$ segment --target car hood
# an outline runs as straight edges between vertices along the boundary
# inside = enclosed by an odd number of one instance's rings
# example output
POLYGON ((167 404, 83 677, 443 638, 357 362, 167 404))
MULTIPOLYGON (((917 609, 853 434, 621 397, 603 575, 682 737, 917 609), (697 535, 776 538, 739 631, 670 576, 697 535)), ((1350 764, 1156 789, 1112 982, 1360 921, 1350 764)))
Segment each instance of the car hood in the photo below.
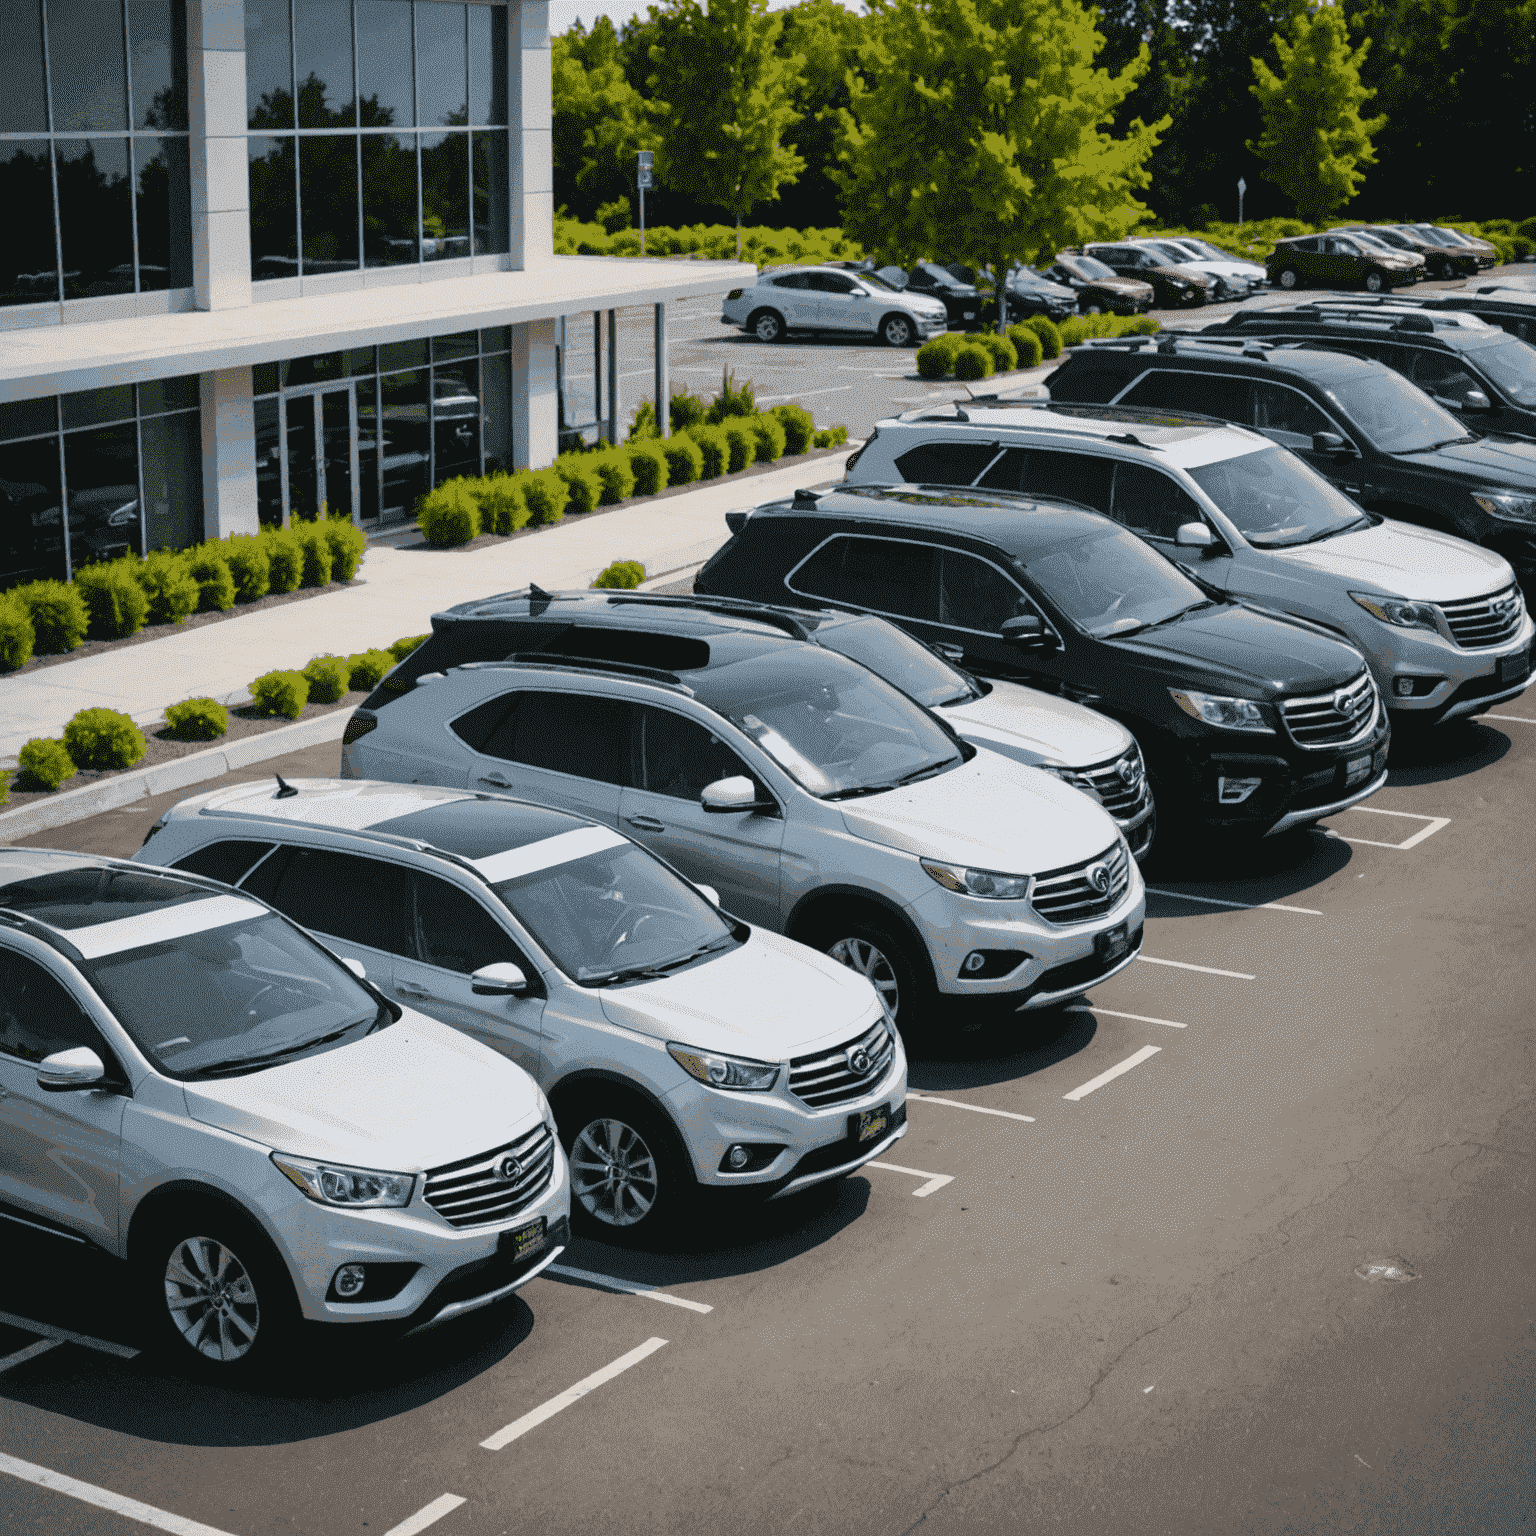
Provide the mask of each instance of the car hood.
POLYGON ((897 307, 905 308, 914 313, 946 313, 946 307, 942 299, 932 294, 916 290, 904 290, 896 293, 880 292, 879 297, 897 307))
POLYGON ((1239 262, 1224 262, 1213 260, 1195 260, 1188 264, 1199 272, 1227 277, 1238 277, 1254 280, 1262 279, 1265 269, 1253 267, 1239 262))
POLYGON ((1035 278, 1011 278, 1008 285, 1011 290, 1024 294, 1031 294, 1068 303, 1075 303, 1075 291, 1069 287, 1051 280, 1035 278))
POLYGON ((1448 535, 1399 522, 1388 521, 1294 549, 1272 551, 1292 563, 1349 586, 1413 600, 1448 602, 1486 595, 1514 581, 1509 563, 1495 552, 1448 535))
POLYGON ((729 952, 652 981, 601 990, 602 1011, 613 1024, 662 1041, 674 1041, 698 1049, 773 1061, 806 1054, 820 1045, 848 1040, 882 1016, 878 998, 867 978, 811 948, 756 927, 746 943, 729 952))
POLYGON ((1502 434, 1490 434, 1489 436, 1398 456, 1420 464, 1431 464, 1455 472, 1459 477, 1495 488, 1511 487, 1523 492, 1536 490, 1536 443, 1502 434))
POLYGON ((1422 264, 1424 258, 1412 253, 1399 251, 1384 250, 1365 252, 1370 259, 1376 261, 1379 265, 1401 269, 1412 268, 1422 264))
POLYGON ((1093 278, 1079 280, 1082 288, 1118 293, 1137 298, 1151 296, 1154 292, 1152 285, 1139 280, 1121 277, 1093 278))
POLYGON ((1119 756, 1130 747, 1132 739, 1125 727, 1086 706, 1014 683, 996 680, 987 696, 961 705, 942 707, 938 712, 962 738, 1020 762, 1079 768, 1095 765, 1119 756))
POLYGON ((1205 274, 1188 266, 1158 265, 1149 270, 1165 278, 1183 280, 1200 287, 1209 287, 1209 282, 1205 274))
POLYGON ((420 1171, 501 1145, 529 1128, 541 1113, 536 1085, 520 1067, 449 1027, 408 1009, 397 1023, 373 1035, 321 1054, 238 1077, 183 1084, 190 1117, 292 1155, 387 1171, 420 1171))
POLYGON ((1080 862, 1103 852, 1119 836, 1115 824, 1096 801, 1051 776, 991 752, 978 752, 968 764, 926 780, 841 805, 848 832, 875 844, 953 864, 1019 874, 1032 873, 1080 862))

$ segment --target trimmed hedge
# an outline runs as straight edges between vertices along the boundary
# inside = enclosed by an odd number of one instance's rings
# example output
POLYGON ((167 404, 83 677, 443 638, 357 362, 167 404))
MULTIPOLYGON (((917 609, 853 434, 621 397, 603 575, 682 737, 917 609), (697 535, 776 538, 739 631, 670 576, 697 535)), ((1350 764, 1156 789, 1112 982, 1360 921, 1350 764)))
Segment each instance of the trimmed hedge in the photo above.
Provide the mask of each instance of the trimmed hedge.
POLYGON ((699 444, 690 436, 684 433, 662 441, 659 446, 666 460, 669 484, 677 485, 694 483, 701 478, 704 464, 704 456, 699 444))
POLYGON ((419 635, 404 637, 393 642, 387 649, 388 654, 392 657, 395 663, 403 660, 430 637, 429 632, 419 635))
POLYGON ((309 699, 309 683, 304 674, 293 670, 274 670, 254 679, 250 686, 255 705, 263 714, 297 719, 302 713, 309 699))
POLYGON ((687 435, 697 444, 701 454, 700 480, 716 479, 730 468, 730 446, 722 427, 700 424, 687 428, 687 435))
POLYGON ((816 448, 826 448, 844 445, 848 440, 848 430, 846 425, 840 424, 827 429, 819 429, 814 436, 813 443, 816 448))
POLYGON ((728 471, 734 473, 750 466, 757 458, 757 443, 756 434, 750 420, 744 417, 732 417, 721 423, 720 428, 725 437, 728 450, 728 471))
POLYGON ((197 612, 228 611, 234 607, 236 599, 236 586, 228 561, 215 543, 211 541, 187 551, 187 571, 199 588, 197 612))
POLYGON ((84 769, 126 769, 144 756, 147 744, 141 731, 128 714, 103 708, 89 708, 77 712, 63 730, 63 746, 73 763, 84 769))
POLYGON ((84 567, 76 573, 73 584, 85 602, 89 615, 88 638, 110 640, 124 638, 136 633, 145 623, 150 603, 144 589, 136 577, 131 556, 84 567))
POLYGON ((533 522, 540 525, 550 525, 562 520, 569 500, 570 492, 564 480, 551 467, 541 471, 528 473, 523 480, 520 488, 533 522))
POLYGON ((600 573, 591 584, 591 589, 635 589, 647 578, 644 565, 637 561, 614 561, 600 573))
POLYGON ((20 605, 31 621, 37 651, 43 654, 60 654, 77 648, 85 639, 89 625, 89 617, 84 600, 74 586, 52 579, 25 584, 12 589, 11 599, 20 605))
POLYGON ((505 473, 499 472, 479 481, 470 482, 470 494, 478 499, 482 532, 500 535, 508 535, 525 527, 532 515, 518 480, 505 473))
POLYGON ((269 527, 260 534, 269 560, 270 590, 274 593, 286 593, 296 590, 301 583, 304 567, 304 551, 293 529, 269 527))
POLYGON ((636 476, 630 465, 629 453, 621 447, 610 447, 589 455, 602 486, 600 505, 615 505, 627 499, 635 492, 636 476))
POLYGON ((961 348, 954 358, 954 373, 957 380, 974 381, 990 376, 995 370, 996 366, 992 353, 986 347, 976 344, 971 344, 961 348))
POLYGON ((634 494, 638 496, 653 496, 669 484, 669 470, 668 459, 657 441, 631 444, 627 446, 628 462, 634 478, 634 494))
POLYGON ((772 462, 783 456, 787 443, 787 436, 783 423, 771 413, 760 413, 744 419, 755 437, 756 462, 772 462))
POLYGON ((975 339, 991 354, 996 371, 1010 371, 1018 366, 1018 354, 1012 341, 992 331, 982 331, 975 339))
MULTIPOLYGON (((1042 360, 1044 351, 1042 337, 1028 324, 1020 324, 1010 327, 1008 335, 1015 349, 1016 359, 1015 367, 1030 368, 1038 365, 1042 360)), ((1057 340, 1057 354, 1060 350, 1058 335, 1057 340)))
POLYGON ((239 604, 254 602, 267 595, 271 588, 270 557, 267 549, 259 536, 244 535, 232 537, 226 541, 225 556, 235 586, 236 600, 239 604))
POLYGON ((567 511, 577 514, 589 513, 598 506, 604 494, 604 484, 590 455, 576 453, 559 456, 553 470, 565 483, 568 489, 567 511))
POLYGON ((9 771, 0 770, 0 807, 3 807, 9 803, 11 775, 9 771))
POLYGON ((36 640, 33 624, 28 610, 9 593, 0 593, 0 671, 15 670, 26 664, 33 656, 36 640))
POLYGON ((1062 341, 1060 332, 1056 324, 1047 315, 1036 315, 1030 317, 1023 323, 1035 333, 1041 342, 1043 359, 1052 360, 1059 356, 1062 350, 1062 341))
POLYGON ((326 518, 319 526, 331 553, 331 581, 350 581, 354 579, 366 550, 366 534, 347 517, 337 515, 326 518))
POLYGON ((54 792, 76 772, 76 767, 62 741, 57 739, 35 738, 25 743, 18 754, 19 770, 15 787, 21 790, 54 792))
POLYGON ((190 741, 205 741, 217 739, 227 731, 230 717, 227 709, 212 698, 201 697, 185 700, 166 708, 167 734, 177 740, 190 741))
POLYGON ((346 661, 348 669, 348 688, 354 691, 372 691, 395 664, 396 659, 389 652, 374 648, 347 656, 346 661))
POLYGON ((182 554, 165 549, 152 551, 133 571, 148 599, 148 623, 153 624, 179 624, 197 608, 200 596, 199 584, 192 576, 187 559, 182 554))
POLYGON ((770 414, 782 424, 785 435, 784 452, 789 455, 799 455, 809 448, 815 431, 814 420, 810 412, 792 401, 774 406, 770 414))
POLYGON ((480 508, 463 477, 456 477, 435 488, 419 499, 416 508, 417 523, 430 546, 441 548, 461 545, 469 542, 481 532, 480 508))
POLYGON ((330 654, 313 657, 303 669, 303 675, 308 684, 308 699, 318 703, 332 703, 337 701, 349 690, 350 670, 347 663, 343 658, 330 654))

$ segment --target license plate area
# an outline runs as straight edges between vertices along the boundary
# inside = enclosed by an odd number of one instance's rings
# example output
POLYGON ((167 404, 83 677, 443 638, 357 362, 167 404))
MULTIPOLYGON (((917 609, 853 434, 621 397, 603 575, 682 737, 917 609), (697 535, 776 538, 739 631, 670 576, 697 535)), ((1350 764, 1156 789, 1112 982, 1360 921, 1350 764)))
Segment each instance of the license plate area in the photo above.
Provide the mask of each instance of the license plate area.
POLYGON ((1529 652, 1523 651, 1513 655, 1500 658, 1498 675, 1500 684, 1506 684, 1522 680, 1528 675, 1530 663, 1529 652))
POLYGON ((1130 940, 1128 923, 1121 923, 1095 936, 1095 958, 1103 963, 1113 963, 1129 952, 1130 940))
POLYGON ((889 1130, 891 1121, 890 1105, 881 1105, 873 1108, 855 1112, 849 1116, 849 1139, 858 1146, 880 1138, 889 1130))
POLYGON ((498 1242, 498 1256, 513 1263, 544 1245, 546 1234, 546 1218, 542 1217, 502 1234, 498 1242))
POLYGON ((1348 759, 1345 765, 1345 787, 1349 788, 1369 778, 1372 771, 1373 755, 1368 753, 1361 756, 1348 759))

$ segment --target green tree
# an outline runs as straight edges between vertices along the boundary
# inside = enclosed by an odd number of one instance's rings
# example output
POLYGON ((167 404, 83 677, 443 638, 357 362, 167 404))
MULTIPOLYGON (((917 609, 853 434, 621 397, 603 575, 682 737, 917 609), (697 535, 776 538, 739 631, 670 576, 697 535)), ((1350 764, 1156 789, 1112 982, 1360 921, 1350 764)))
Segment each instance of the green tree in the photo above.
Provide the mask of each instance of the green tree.
POLYGON ((1316 11, 1298 10, 1287 29, 1289 35, 1271 39, 1281 65, 1278 73, 1260 58, 1251 60, 1255 83, 1249 88, 1260 104, 1264 127, 1258 142, 1248 145, 1266 163, 1266 177, 1294 200, 1299 217, 1315 225, 1354 196, 1365 177, 1362 167, 1376 162, 1371 138, 1385 126, 1386 118, 1362 119, 1360 109, 1376 94, 1362 83, 1359 70, 1369 51, 1369 39, 1351 51, 1345 17, 1331 5, 1323 2, 1316 11))
POLYGON ((664 8, 648 8, 659 39, 650 45, 649 99, 644 108, 657 137, 656 170, 660 183, 734 215, 739 258, 742 219, 756 204, 777 200, 780 187, 795 180, 806 162, 782 141, 798 116, 793 94, 805 58, 777 52, 784 17, 767 12, 768 0, 711 0, 707 11, 695 0, 670 0, 664 8))
POLYGON ((782 11, 784 23, 778 46, 781 56, 803 56, 804 65, 795 81, 793 101, 800 118, 787 132, 785 142, 807 162, 792 189, 780 195, 785 222, 801 227, 834 226, 841 222, 841 198, 831 174, 837 167, 837 111, 849 103, 848 73, 856 68, 865 24, 863 18, 834 0, 799 0, 782 11))
POLYGON ((598 204, 630 194, 634 153, 647 145, 649 136, 639 93, 627 77, 620 51, 620 40, 608 16, 599 16, 589 34, 579 21, 552 41, 553 117, 552 153, 556 204, 569 207, 578 217, 590 217, 598 204))
POLYGON ((1134 119, 1120 139, 1104 129, 1147 67, 1147 48, 1116 74, 1094 66, 1105 40, 1080 0, 872 0, 861 77, 852 77, 850 105, 841 112, 845 230, 866 248, 903 265, 927 257, 955 259, 1005 275, 1017 262, 1048 258, 1065 245, 1125 235, 1148 211, 1132 192, 1148 182, 1144 165, 1168 119, 1150 125, 1134 119))

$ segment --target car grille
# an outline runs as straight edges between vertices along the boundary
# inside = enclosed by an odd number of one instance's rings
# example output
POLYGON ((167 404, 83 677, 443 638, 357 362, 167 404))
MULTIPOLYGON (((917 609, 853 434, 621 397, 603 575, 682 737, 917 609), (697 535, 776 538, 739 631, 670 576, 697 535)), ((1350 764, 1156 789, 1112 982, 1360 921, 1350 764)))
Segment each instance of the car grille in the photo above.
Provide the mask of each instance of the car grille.
POLYGON ((1095 767, 1079 770, 1060 770, 1062 779, 1076 787, 1095 793, 1110 815, 1120 822, 1130 820, 1145 810, 1149 802, 1150 793, 1139 749, 1133 745, 1130 750, 1115 760, 1095 767))
POLYGON ((1520 629, 1524 616, 1524 603, 1517 587, 1510 585, 1500 591, 1485 597, 1437 605, 1446 618, 1452 637, 1459 646, 1470 649, 1498 645, 1512 638, 1520 629))
POLYGON ((1365 734, 1376 719, 1377 693, 1370 674, 1363 673, 1342 687, 1329 693, 1282 700, 1280 708, 1287 730, 1298 746, 1312 750, 1345 744, 1365 734))
POLYGON ((1078 864, 1046 872, 1035 879, 1030 900, 1037 913, 1048 922, 1064 925, 1081 922, 1111 911, 1124 896, 1130 881, 1130 857, 1122 840, 1097 857, 1078 864), (1108 886, 1101 890, 1091 876, 1091 872, 1102 868, 1108 886))
POLYGON ((789 1090, 811 1108, 820 1109, 863 1097, 879 1081, 894 1055, 894 1040, 882 1019, 861 1035, 834 1048, 790 1060, 789 1090), (859 1050, 866 1052, 871 1066, 862 1074, 854 1071, 849 1064, 849 1057, 859 1050))
POLYGON ((425 1195, 427 1203, 454 1227, 468 1227, 500 1222, 512 1218, 542 1195, 551 1182, 554 1164, 554 1137, 548 1125, 541 1122, 534 1130, 515 1140, 480 1154, 428 1170, 425 1195), (515 1158, 522 1169, 508 1180, 497 1171, 507 1157, 515 1158))

